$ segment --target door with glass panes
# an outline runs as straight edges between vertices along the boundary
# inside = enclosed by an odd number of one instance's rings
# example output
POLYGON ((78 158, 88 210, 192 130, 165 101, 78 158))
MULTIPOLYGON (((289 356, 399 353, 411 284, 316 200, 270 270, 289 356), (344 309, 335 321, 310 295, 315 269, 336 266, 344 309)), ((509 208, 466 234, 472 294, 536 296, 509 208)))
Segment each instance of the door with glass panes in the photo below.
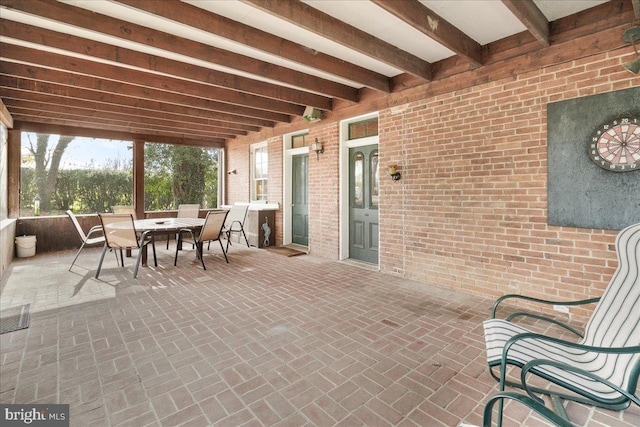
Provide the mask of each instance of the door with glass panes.
POLYGON ((371 263, 378 264, 379 230, 378 210, 379 202, 379 187, 378 146, 374 145, 349 148, 349 168, 350 172, 349 183, 350 192, 349 197, 349 257, 355 259, 371 263))
POLYGON ((300 154, 292 157, 292 243, 308 246, 308 154, 300 154))

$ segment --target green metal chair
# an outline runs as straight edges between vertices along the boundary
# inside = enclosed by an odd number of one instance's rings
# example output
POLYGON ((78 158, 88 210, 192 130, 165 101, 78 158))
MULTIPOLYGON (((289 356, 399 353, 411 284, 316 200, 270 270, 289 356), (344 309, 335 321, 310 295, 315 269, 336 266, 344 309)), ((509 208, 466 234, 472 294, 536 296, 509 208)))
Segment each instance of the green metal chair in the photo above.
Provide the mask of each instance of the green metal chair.
POLYGON ((618 266, 602 297, 570 302, 549 301, 518 295, 505 295, 496 301, 492 310, 492 318, 483 323, 487 350, 487 359, 491 373, 500 384, 500 392, 489 401, 485 409, 485 427, 491 425, 491 408, 498 401, 498 425, 502 424, 502 408, 504 399, 516 400, 539 413, 558 426, 571 426, 561 401, 565 399, 614 410, 626 409, 632 402, 640 406, 640 400, 636 394, 640 371, 640 223, 626 228, 619 233, 616 239, 618 266), (496 314, 499 304, 508 299, 522 299, 534 303, 572 306, 598 303, 583 333, 554 319, 527 312, 517 312, 504 319, 497 319, 496 314), (532 332, 512 321, 519 317, 528 317, 553 323, 576 335, 576 342, 564 340, 532 332), (527 381, 528 375, 534 375, 559 386, 560 390, 532 386, 527 381), (520 368, 520 381, 507 381, 507 369, 509 365, 520 368), (556 412, 551 412, 534 392, 551 396, 556 412), (505 391, 506 386, 524 389, 529 396, 505 391))

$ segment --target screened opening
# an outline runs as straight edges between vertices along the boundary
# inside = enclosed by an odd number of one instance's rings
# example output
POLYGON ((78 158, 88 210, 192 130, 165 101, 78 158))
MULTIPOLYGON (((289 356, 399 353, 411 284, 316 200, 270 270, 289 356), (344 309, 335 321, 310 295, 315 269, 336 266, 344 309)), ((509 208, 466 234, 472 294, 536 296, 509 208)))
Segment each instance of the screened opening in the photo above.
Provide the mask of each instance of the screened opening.
POLYGON ((145 183, 144 187, 145 195, 145 211, 174 210, 181 204, 199 204, 202 209, 216 208, 218 204, 218 170, 219 150, 187 146, 152 143, 145 143, 145 183))
MULTIPOLYGON (((110 212, 112 206, 133 206, 133 141, 126 141, 23 132, 21 144, 21 173, 20 216, 39 216, 62 215, 69 209, 78 214, 88 214, 100 212, 110 212)), ((175 145, 146 143, 145 147, 144 206, 145 211, 177 209, 178 204, 199 204, 204 209, 218 207, 218 164, 219 150, 175 145)))
POLYGON ((21 136, 21 171, 20 216, 39 216, 62 215, 69 208, 76 213, 93 213, 110 211, 110 206, 132 204, 133 184, 132 155, 132 142, 60 135, 23 132, 21 136))

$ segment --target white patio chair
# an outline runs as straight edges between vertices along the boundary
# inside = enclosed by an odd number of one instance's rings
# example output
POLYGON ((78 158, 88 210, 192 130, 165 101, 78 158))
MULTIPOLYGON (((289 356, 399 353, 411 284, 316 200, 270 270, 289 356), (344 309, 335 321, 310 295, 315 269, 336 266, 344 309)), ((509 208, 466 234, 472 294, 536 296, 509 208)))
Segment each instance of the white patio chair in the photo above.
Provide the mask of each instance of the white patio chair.
POLYGON ((95 277, 97 279, 99 276, 101 268, 107 249, 119 249, 121 257, 121 264, 124 268, 124 259, 122 255, 122 249, 137 249, 139 250, 133 276, 136 279, 144 247, 149 244, 152 244, 155 267, 157 267, 157 260, 155 246, 154 236, 152 232, 146 231, 138 235, 135 229, 133 215, 129 214, 99 214, 104 232, 105 240, 104 246, 95 277))
POLYGON ((112 213, 115 214, 131 214, 134 220, 137 220, 137 215, 134 207, 132 206, 118 205, 110 207, 112 208, 112 213))
POLYGON ((619 233, 616 239, 618 266, 607 288, 601 297, 580 301, 566 302, 548 301, 517 295, 506 295, 496 301, 493 307, 491 319, 484 322, 484 328, 488 363, 492 374, 500 383, 500 393, 490 400, 485 410, 485 425, 491 425, 491 407, 499 400, 498 425, 502 422, 502 403, 504 399, 515 399, 535 410, 557 425, 564 426, 567 418, 560 398, 615 410, 626 409, 632 402, 640 406, 640 399, 635 395, 640 372, 640 223, 626 228, 619 233), (506 319, 496 319, 496 311, 500 302, 517 297, 535 303, 571 306, 598 302, 583 334, 555 320, 536 314, 521 312, 514 313, 506 319), (577 343, 531 332, 525 328, 512 322, 515 318, 524 316, 550 322, 576 334, 577 343), (559 386, 560 390, 531 386, 526 380, 530 373, 559 386), (520 367, 520 381, 507 381, 507 365, 520 367), (551 412, 534 392, 550 395, 556 412, 551 412), (504 391, 507 385, 524 389, 529 396, 504 391), (493 371, 497 366, 499 373, 493 371))
POLYGON ((232 233, 241 233, 245 240, 248 248, 249 246, 248 240, 244 229, 244 225, 248 211, 249 205, 245 203, 234 203, 230 210, 224 225, 224 231, 227 241, 227 253, 229 248, 232 233))
MULTIPOLYGON (((178 207, 177 218, 198 218, 200 213, 200 204, 180 204, 178 207)), ((167 238, 166 248, 169 249, 169 242, 171 234, 172 233, 168 233, 167 238)), ((178 236, 176 232, 176 241, 178 236)))
POLYGON ((102 232, 102 225, 97 225, 92 227, 86 235, 83 230, 74 214, 71 210, 67 210, 66 213, 71 220, 76 230, 82 241, 82 244, 76 254, 69 268, 69 272, 75 263, 84 247, 88 245, 92 245, 105 242, 105 238, 102 232), (97 235, 93 237, 93 235, 97 235))
POLYGON ((203 242, 219 241, 224 256, 227 263, 229 263, 228 258, 223 245, 221 239, 226 218, 229 212, 227 211, 208 211, 204 224, 196 237, 191 229, 183 229, 179 231, 175 257, 174 266, 177 265, 178 254, 181 243, 186 242, 194 244, 197 253, 197 257, 200 259, 203 269, 206 270, 206 268, 203 257, 203 242), (183 233, 189 233, 191 239, 183 239, 183 233))
POLYGON ((178 207, 177 218, 198 218, 200 211, 200 204, 180 204, 178 207))
MULTIPOLYGON (((134 206, 128 205, 116 205, 111 207, 112 209, 112 213, 115 214, 129 214, 132 216, 133 220, 137 220, 137 214, 134 206)), ((131 257, 131 249, 126 249, 127 257, 131 257)), ((122 258, 122 250, 120 250, 121 256, 122 258)))

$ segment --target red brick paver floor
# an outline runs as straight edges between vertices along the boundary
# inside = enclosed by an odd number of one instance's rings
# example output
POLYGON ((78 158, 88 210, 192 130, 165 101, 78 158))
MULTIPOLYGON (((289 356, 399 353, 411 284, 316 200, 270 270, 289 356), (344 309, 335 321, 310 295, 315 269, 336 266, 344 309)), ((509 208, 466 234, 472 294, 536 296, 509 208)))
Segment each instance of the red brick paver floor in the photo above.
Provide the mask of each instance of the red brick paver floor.
MULTIPOLYGON (((142 267, 138 279, 132 279, 132 258, 125 269, 117 267, 113 255, 108 255, 99 281, 93 278, 100 250, 85 251, 71 273, 67 271, 74 252, 45 255, 15 261, 3 279, 1 307, 32 302, 32 319, 28 329, 0 335, 0 403, 70 403, 71 426, 454 426, 463 421, 479 424, 483 402, 498 389, 485 364, 481 321, 488 317, 492 301, 308 255, 289 257, 237 245, 231 248, 228 265, 214 248, 204 257, 208 268, 204 272, 191 249, 180 254, 177 267, 173 267, 173 253, 158 245, 159 268, 142 267)), ((569 404, 569 412, 581 426, 640 426, 640 411, 610 412, 569 404)), ((546 425, 524 409, 507 403, 505 425, 546 425)))

